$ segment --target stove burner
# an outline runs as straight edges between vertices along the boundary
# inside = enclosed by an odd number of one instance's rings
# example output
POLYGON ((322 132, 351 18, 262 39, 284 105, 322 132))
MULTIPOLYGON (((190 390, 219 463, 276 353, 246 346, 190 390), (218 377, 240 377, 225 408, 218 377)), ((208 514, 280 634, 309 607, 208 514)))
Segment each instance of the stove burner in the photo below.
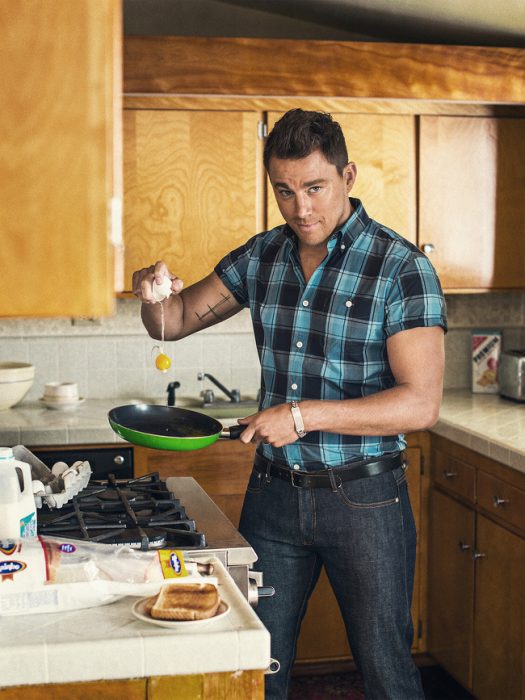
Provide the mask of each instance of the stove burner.
POLYGON ((196 530, 195 521, 188 518, 184 508, 174 494, 169 491, 157 473, 153 473, 131 480, 119 480, 110 474, 107 480, 94 480, 81 492, 59 510, 52 510, 44 504, 38 513, 38 534, 61 536, 113 545, 128 544, 142 550, 167 546, 186 549, 200 549, 206 546, 205 535, 196 530))

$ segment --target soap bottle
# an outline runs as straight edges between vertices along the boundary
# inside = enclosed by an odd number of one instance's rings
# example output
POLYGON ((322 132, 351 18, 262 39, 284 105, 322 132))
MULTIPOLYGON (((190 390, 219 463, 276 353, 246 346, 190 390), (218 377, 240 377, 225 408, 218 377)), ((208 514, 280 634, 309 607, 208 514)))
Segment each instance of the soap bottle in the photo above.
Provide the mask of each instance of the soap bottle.
POLYGON ((30 464, 16 459, 11 448, 7 447, 0 447, 0 540, 9 540, 37 536, 37 519, 35 502, 32 489, 32 477, 30 464))

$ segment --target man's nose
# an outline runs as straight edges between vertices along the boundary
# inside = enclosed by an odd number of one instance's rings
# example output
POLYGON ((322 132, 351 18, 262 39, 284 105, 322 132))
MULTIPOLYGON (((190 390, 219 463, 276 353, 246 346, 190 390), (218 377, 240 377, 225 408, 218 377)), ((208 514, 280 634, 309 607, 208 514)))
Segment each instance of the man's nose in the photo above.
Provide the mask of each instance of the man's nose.
POLYGON ((297 217, 302 219, 307 217, 310 212, 310 200, 306 194, 298 194, 296 197, 296 213, 297 217))

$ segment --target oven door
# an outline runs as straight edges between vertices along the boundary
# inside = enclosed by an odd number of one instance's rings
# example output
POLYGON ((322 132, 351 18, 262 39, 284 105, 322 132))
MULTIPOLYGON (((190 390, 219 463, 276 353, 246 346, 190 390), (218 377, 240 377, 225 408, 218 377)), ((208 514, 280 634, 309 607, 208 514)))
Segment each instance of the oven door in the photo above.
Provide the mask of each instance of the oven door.
POLYGON ((44 448, 29 448, 34 455, 50 468, 58 461, 64 461, 69 467, 77 460, 89 462, 93 473, 90 479, 107 479, 108 474, 114 474, 117 479, 133 479, 133 447, 117 446, 115 447, 102 447, 44 448))

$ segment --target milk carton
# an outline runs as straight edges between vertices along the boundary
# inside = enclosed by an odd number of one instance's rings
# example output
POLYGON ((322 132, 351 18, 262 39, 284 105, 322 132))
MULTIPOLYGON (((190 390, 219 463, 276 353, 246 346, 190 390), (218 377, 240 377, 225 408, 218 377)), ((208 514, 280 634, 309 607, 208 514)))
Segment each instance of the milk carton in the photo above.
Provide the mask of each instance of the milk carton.
POLYGON ((477 330, 472 333, 472 340, 471 344, 472 352, 472 391, 475 393, 498 393, 499 389, 498 380, 498 369, 501 346, 501 332, 494 330, 477 330))

